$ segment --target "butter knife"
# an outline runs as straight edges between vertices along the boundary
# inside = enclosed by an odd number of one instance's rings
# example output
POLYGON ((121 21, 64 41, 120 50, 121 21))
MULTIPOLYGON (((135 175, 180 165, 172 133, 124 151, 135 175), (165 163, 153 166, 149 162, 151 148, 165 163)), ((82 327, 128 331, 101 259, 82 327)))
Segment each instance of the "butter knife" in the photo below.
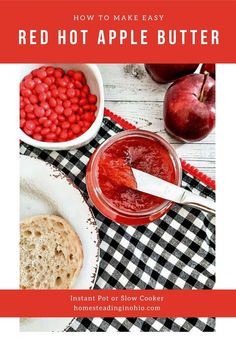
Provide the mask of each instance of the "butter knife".
POLYGON ((216 211, 216 203, 206 198, 199 196, 176 185, 168 182, 164 180, 141 171, 134 168, 132 168, 132 171, 137 184, 136 190, 143 192, 171 201, 181 204, 191 206, 213 214, 215 215, 216 211))

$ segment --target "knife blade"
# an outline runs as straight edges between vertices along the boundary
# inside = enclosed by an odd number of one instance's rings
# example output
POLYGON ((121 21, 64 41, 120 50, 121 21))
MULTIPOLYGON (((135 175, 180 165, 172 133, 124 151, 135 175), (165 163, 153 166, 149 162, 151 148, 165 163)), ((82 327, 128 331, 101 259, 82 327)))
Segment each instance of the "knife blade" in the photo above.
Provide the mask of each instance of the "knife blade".
POLYGON ((216 206, 215 202, 186 190, 184 188, 171 183, 164 180, 141 171, 134 168, 131 168, 135 179, 137 184, 137 190, 146 193, 171 201, 181 204, 187 205, 215 214, 216 206))

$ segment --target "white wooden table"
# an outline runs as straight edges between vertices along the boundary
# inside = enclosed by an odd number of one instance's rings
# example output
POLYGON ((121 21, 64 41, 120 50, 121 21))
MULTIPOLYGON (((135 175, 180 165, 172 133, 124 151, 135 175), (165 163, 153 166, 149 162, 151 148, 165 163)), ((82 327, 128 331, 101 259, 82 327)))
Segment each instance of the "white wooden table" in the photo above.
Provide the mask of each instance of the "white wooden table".
POLYGON ((200 142, 183 144, 170 137, 164 130, 162 109, 164 97, 168 85, 159 85, 152 80, 146 72, 143 65, 139 64, 100 64, 99 67, 103 78, 105 94, 105 107, 132 123, 138 127, 152 131, 157 132, 170 142, 177 150, 179 156, 215 180, 215 133, 214 131, 206 138, 200 142))

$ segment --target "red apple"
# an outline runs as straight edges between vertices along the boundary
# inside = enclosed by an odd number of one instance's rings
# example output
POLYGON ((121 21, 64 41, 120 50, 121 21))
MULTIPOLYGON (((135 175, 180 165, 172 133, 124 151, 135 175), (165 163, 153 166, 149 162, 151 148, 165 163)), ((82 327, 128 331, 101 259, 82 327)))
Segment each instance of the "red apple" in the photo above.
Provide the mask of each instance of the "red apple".
POLYGON ((201 140, 206 137, 215 126, 215 80, 209 76, 209 73, 205 74, 191 74, 177 80, 169 87, 166 93, 164 103, 164 122, 166 131, 180 141, 189 142, 201 140))
POLYGON ((153 80, 159 83, 166 83, 171 82, 181 77, 194 72, 197 68, 199 64, 145 64, 145 67, 147 71, 153 80))
POLYGON ((214 79, 215 79, 215 64, 203 64, 201 68, 200 72, 204 74, 205 71, 209 72, 210 76, 214 79))

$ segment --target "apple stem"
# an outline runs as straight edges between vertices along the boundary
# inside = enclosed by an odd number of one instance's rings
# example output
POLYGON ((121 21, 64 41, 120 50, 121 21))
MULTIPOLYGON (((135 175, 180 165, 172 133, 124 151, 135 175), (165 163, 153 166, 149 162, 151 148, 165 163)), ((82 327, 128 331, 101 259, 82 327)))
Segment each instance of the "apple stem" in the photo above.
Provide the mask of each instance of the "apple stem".
POLYGON ((208 71, 204 71, 204 78, 200 93, 199 97, 199 101, 202 102, 203 102, 204 93, 204 89, 206 81, 209 75, 209 72, 208 71))

